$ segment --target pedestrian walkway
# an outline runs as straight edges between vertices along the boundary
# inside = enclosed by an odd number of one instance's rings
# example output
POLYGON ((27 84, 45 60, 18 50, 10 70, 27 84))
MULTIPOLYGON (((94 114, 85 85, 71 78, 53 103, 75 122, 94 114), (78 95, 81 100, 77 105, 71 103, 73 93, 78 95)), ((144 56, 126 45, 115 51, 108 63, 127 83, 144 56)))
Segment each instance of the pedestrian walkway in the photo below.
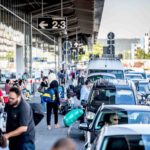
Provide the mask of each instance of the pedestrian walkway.
MULTIPOLYGON (((52 114, 52 129, 50 130, 47 129, 46 120, 46 114, 44 118, 36 128, 36 139, 35 144, 36 146, 36 150, 43 150, 44 147, 44 150, 49 150, 50 148, 54 143, 55 142, 59 139, 63 137, 67 137, 68 128, 65 127, 63 123, 63 116, 61 115, 59 115, 59 120, 60 128, 56 129, 54 127, 53 118, 54 118, 52 114)), ((75 141, 77 144, 78 150, 81 150, 82 146, 83 148, 84 142, 76 139, 75 139, 75 141)), ((40 102, 40 98, 38 95, 37 97, 33 97, 31 101, 32 102, 40 103, 38 102, 40 102)))

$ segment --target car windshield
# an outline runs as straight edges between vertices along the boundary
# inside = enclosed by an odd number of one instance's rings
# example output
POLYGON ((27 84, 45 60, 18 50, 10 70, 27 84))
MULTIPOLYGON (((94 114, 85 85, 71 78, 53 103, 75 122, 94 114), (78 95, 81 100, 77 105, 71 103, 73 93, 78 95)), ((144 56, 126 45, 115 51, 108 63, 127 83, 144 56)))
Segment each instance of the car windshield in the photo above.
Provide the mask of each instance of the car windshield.
POLYGON ((110 136, 105 138, 101 147, 100 150, 150 150, 150 135, 120 135, 118 136, 110 136))
POLYGON ((96 108, 97 110, 98 108, 102 103, 109 104, 115 104, 115 99, 114 99, 116 91, 115 89, 107 89, 104 88, 100 89, 94 89, 92 93, 92 96, 90 100, 90 105, 96 108))
POLYGON ((124 79, 124 74, 123 70, 89 70, 89 73, 100 73, 98 72, 106 73, 110 73, 115 75, 117 79, 124 79))
POLYGON ((146 79, 146 74, 142 72, 132 72, 132 74, 137 74, 142 75, 143 78, 146 79))
POLYGON ((116 79, 112 76, 106 75, 94 75, 89 77, 88 76, 88 80, 92 81, 93 82, 99 79, 116 79))
POLYGON ((143 79, 143 77, 139 75, 126 75, 126 78, 129 79, 143 79))
POLYGON ((135 104, 135 99, 132 91, 130 90, 120 90, 112 89, 102 88, 100 89, 94 89, 92 93, 92 96, 91 96, 89 105, 95 108, 96 109, 98 109, 100 105, 105 104, 135 104))
POLYGON ((149 83, 139 83, 138 88, 139 91, 143 92, 150 93, 150 87, 149 83))
POLYGON ((94 121, 92 121, 96 123, 94 125, 95 127, 93 128, 97 129, 101 129, 104 124, 106 116, 110 115, 115 113, 115 115, 116 113, 119 119, 118 123, 121 124, 150 124, 150 111, 146 111, 130 110, 121 110, 119 109, 117 110, 106 109, 102 111, 96 115, 94 121))
POLYGON ((135 99, 133 93, 133 91, 129 90, 119 90, 117 91, 116 92, 116 104, 134 104, 135 103, 135 99))

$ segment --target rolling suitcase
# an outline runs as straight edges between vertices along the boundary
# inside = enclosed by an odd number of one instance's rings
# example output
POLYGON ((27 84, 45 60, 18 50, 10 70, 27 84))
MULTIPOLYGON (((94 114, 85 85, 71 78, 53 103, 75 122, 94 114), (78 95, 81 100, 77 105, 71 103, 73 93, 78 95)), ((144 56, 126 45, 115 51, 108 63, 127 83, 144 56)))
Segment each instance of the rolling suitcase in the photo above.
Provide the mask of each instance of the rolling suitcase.
POLYGON ((82 116, 84 112, 83 111, 82 109, 74 109, 69 112, 64 116, 64 120, 62 121, 64 121, 64 125, 67 127, 68 127, 73 124, 76 120, 82 116))

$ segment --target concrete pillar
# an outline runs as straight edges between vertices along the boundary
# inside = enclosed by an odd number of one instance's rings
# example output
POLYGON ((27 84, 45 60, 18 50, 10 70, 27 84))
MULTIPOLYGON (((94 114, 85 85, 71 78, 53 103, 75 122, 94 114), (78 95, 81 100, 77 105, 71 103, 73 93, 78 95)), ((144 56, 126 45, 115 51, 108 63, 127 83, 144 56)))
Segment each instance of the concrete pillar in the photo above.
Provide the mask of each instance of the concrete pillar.
POLYGON ((23 47, 18 45, 16 47, 16 74, 17 78, 20 78, 23 74, 25 72, 24 61, 23 62, 24 59, 24 55, 23 57, 24 52, 23 51, 23 47))
POLYGON ((62 58, 63 54, 62 47, 62 38, 60 36, 58 39, 58 52, 59 52, 58 56, 59 54, 58 59, 58 64, 61 69, 62 67, 62 58))

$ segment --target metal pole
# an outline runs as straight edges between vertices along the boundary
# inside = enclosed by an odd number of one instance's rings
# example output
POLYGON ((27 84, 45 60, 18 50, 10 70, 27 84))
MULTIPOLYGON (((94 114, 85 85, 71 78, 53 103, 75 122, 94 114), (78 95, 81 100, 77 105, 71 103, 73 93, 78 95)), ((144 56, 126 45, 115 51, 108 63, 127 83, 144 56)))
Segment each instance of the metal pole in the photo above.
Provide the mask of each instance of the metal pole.
POLYGON ((31 18, 30 22, 31 20, 30 33, 30 76, 32 79, 32 12, 31 14, 31 18))
MULTIPOLYGON (((0 3, 0 7, 11 13, 13 15, 19 19, 24 23, 30 25, 29 21, 28 23, 25 19, 23 19, 12 11, 7 8, 1 4, 0 3)), ((50 40, 53 41, 53 39, 41 31, 37 28, 32 25, 33 30, 34 29, 46 37, 50 40)))
POLYGON ((42 14, 42 18, 43 16, 43 0, 42 1, 42 10, 41 8, 42 14))
MULTIPOLYGON (((55 74, 57 70, 57 69, 56 56, 56 42, 54 42, 55 47, 54 45, 55 49, 55 74)), ((56 41, 56 38, 54 36, 54 41, 56 41)))
POLYGON ((63 0, 61 0, 61 17, 63 17, 63 0))

